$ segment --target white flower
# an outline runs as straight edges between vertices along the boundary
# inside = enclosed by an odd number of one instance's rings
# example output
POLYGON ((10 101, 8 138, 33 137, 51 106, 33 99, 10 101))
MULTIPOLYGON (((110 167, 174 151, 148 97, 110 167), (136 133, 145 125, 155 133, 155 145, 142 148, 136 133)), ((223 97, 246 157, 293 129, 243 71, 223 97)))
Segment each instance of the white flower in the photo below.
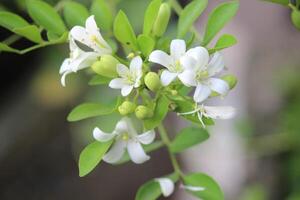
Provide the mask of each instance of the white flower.
POLYGON ((190 86, 197 86, 194 95, 194 101, 199 103, 203 101, 210 96, 211 92, 214 91, 222 95, 222 96, 226 95, 229 90, 229 86, 227 82, 221 79, 213 77, 223 70, 225 66, 223 58, 221 54, 217 51, 213 56, 209 62, 209 54, 207 50, 203 47, 195 47, 186 52, 186 56, 192 58, 192 60, 188 58, 189 62, 185 62, 186 66, 185 65, 186 70, 182 73, 181 80, 185 85, 190 86))
POLYGON ((142 66, 143 62, 141 58, 138 56, 134 58, 133 58, 130 64, 130 68, 129 68, 122 64, 118 64, 117 67, 117 72, 121 78, 116 78, 112 80, 109 84, 109 87, 116 89, 121 89, 121 93, 124 97, 125 96, 129 95, 131 91, 135 88, 139 87, 141 83, 141 78, 143 74, 142 71, 142 66))
POLYGON ((85 27, 77 26, 73 27, 70 32, 71 37, 89 47, 99 54, 100 55, 109 54, 113 53, 111 48, 108 44, 103 38, 97 25, 94 19, 94 18, 93 14, 92 16, 88 17, 85 24, 85 27))
POLYGON ((166 197, 170 196, 174 191, 175 185, 174 187, 174 183, 171 179, 167 178, 156 178, 155 181, 157 181, 159 183, 163 196, 166 197))
POLYGON ((149 144, 153 142, 155 138, 155 134, 154 130, 148 131, 138 135, 132 124, 129 118, 125 117, 118 122, 113 132, 109 134, 102 131, 96 127, 93 132, 93 135, 95 139, 101 142, 106 142, 114 139, 115 141, 113 145, 108 152, 103 158, 104 161, 110 163, 116 163, 122 158, 127 148, 127 151, 132 161, 137 164, 141 164, 150 159, 150 157, 145 153, 143 148, 141 144, 149 144))
POLYGON ((208 118, 217 119, 228 119, 232 118, 235 114, 235 110, 233 107, 229 106, 220 106, 218 107, 212 106, 196 105, 196 106, 195 110, 189 112, 181 113, 178 114, 182 115, 186 115, 193 114, 197 113, 198 118, 204 128, 205 126, 205 125, 202 119, 203 116, 208 118))
POLYGON ((184 40, 174 39, 176 40, 172 40, 170 47, 170 55, 160 50, 156 50, 151 53, 149 57, 149 61, 159 64, 160 64, 168 69, 164 70, 161 75, 161 81, 164 86, 170 85, 169 84, 174 80, 175 80, 177 76, 180 80, 182 80, 182 76, 184 71, 190 66, 191 58, 186 56, 186 45, 184 40))
POLYGON ((98 54, 94 52, 85 52, 80 49, 72 38, 69 38, 70 57, 65 59, 60 68, 60 69, 59 73, 62 74, 61 80, 61 84, 64 86, 66 85, 65 82, 66 75, 67 75, 73 72, 77 72, 77 71, 88 67, 92 65, 91 64, 97 60, 98 54))

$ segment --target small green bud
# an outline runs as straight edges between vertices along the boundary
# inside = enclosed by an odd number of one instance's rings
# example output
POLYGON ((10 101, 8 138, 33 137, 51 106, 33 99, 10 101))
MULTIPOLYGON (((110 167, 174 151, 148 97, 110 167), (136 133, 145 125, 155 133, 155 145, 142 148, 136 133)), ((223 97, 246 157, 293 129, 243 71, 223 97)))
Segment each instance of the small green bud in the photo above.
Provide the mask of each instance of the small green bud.
POLYGON ((174 96, 178 95, 178 91, 176 90, 171 90, 171 94, 174 96))
POLYGON ((221 78, 221 79, 227 82, 230 88, 231 89, 232 89, 236 86, 237 82, 237 78, 233 75, 226 75, 222 77, 221 78))
POLYGON ((146 85, 150 90, 154 92, 158 90, 161 86, 161 84, 158 74, 154 72, 151 72, 147 73, 144 79, 144 81, 146 85))
POLYGON ((295 8, 295 9, 292 10, 291 15, 291 19, 295 27, 300 30, 300 11, 295 8))
POLYGON ((159 37, 163 35, 165 32, 167 28, 169 21, 171 13, 171 11, 170 6, 166 3, 162 3, 160 7, 158 13, 158 14, 153 26, 153 31, 154 35, 159 37))
POLYGON ((138 119, 142 119, 151 118, 153 115, 153 111, 147 107, 143 105, 138 106, 135 110, 135 114, 138 119))
POLYGON ((118 108, 119 113, 122 115, 127 115, 134 112, 136 107, 136 105, 132 102, 128 101, 124 101, 118 108))
POLYGON ((95 62, 92 66, 93 71, 100 75, 111 78, 114 78, 118 76, 116 69, 116 65, 119 63, 117 59, 110 55, 105 55, 101 56, 100 60, 95 62))

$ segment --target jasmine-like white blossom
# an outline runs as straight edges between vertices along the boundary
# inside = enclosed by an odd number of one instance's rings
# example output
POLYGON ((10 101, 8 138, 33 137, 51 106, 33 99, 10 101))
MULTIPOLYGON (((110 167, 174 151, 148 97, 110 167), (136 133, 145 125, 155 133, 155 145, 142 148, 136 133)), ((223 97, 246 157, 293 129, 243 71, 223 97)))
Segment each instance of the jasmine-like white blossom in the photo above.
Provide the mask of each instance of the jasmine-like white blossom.
POLYGON ((157 181, 159 183, 161 191, 164 197, 167 197, 171 195, 174 191, 175 186, 173 181, 171 179, 167 178, 156 178, 155 181, 157 181))
POLYGON ((89 47, 94 51, 98 53, 100 55, 109 54, 113 53, 111 48, 108 44, 103 38, 100 32, 100 29, 98 28, 93 15, 89 17, 88 17, 85 24, 85 27, 77 26, 73 27, 70 32, 70 34, 73 39, 78 41, 89 47))
POLYGON ((188 67, 192 66, 189 63, 191 62, 191 58, 186 56, 186 45, 184 40, 174 39, 176 40, 172 40, 170 47, 170 55, 169 55, 163 51, 159 50, 156 50, 151 53, 149 57, 149 61, 159 64, 163 66, 167 69, 162 72, 161 77, 161 81, 164 86, 170 85, 169 84, 174 80, 175 80, 177 76, 181 81, 183 77, 183 73, 188 67))
POLYGON ((112 140, 116 140, 108 152, 103 158, 104 161, 110 163, 116 163, 122 158, 127 148, 127 151, 132 161, 137 164, 141 164, 150 159, 150 158, 145 152, 141 144, 149 144, 153 142, 155 138, 155 134, 154 130, 148 131, 138 135, 132 124, 129 118, 123 117, 117 124, 114 131, 111 133, 106 133, 96 127, 93 132, 93 135, 95 139, 101 142, 106 142, 112 140))
POLYGON ((203 116, 208 118, 217 119, 228 119, 232 118, 235 114, 235 110, 233 107, 229 106, 220 106, 218 107, 212 106, 196 105, 196 106, 195 110, 189 112, 181 113, 178 114, 182 115, 197 114, 198 118, 204 128, 205 126, 205 125, 202 119, 203 116))
POLYGON ((133 58, 130 64, 129 68, 126 66, 122 64, 118 64, 117 67, 117 72, 120 77, 121 78, 116 78, 112 80, 109 84, 109 87, 116 89, 121 89, 121 93, 124 97, 125 96, 129 95, 131 91, 135 88, 139 87, 141 83, 141 78, 143 74, 142 70, 142 66, 143 62, 141 58, 141 57, 138 56, 133 58))
POLYGON ((196 47, 191 49, 186 52, 186 56, 190 58, 188 62, 184 63, 188 66, 185 66, 186 70, 181 74, 181 80, 185 85, 190 86, 196 86, 194 97, 194 101, 199 103, 203 101, 210 96, 211 92, 214 91, 218 93, 223 96, 226 95, 230 88, 227 82, 221 79, 214 77, 224 69, 225 65, 222 55, 218 52, 215 53, 209 61, 209 54, 205 47, 196 47))
POLYGON ((70 57, 65 59, 61 65, 59 73, 62 74, 61 81, 61 83, 64 87, 66 85, 65 80, 67 75, 73 72, 77 72, 77 71, 91 66, 93 62, 95 62, 97 60, 98 54, 94 52, 85 52, 80 49, 72 38, 69 38, 70 57))

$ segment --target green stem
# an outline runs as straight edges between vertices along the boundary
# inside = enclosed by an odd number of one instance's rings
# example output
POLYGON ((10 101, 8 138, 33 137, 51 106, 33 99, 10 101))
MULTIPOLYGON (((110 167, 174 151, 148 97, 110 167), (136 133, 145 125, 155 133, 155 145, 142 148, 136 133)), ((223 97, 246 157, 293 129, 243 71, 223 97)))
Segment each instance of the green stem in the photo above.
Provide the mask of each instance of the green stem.
POLYGON ((175 156, 174 155, 171 151, 170 146, 171 143, 167 133, 163 125, 164 124, 160 124, 158 127, 159 132, 162 140, 163 142, 167 147, 169 156, 171 160, 172 165, 174 169, 175 173, 181 176, 183 176, 183 174, 180 168, 178 161, 177 161, 175 156))

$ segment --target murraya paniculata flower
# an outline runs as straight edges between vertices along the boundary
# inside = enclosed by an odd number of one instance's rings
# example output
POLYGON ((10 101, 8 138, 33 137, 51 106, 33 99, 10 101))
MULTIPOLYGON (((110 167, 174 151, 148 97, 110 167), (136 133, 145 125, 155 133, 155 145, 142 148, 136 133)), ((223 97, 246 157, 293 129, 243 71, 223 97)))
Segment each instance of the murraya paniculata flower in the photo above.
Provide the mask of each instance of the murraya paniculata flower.
POLYGON ((142 57, 136 56, 138 57, 134 57, 130 63, 129 69, 127 66, 126 66, 122 64, 118 64, 117 67, 117 72, 120 78, 116 78, 110 81, 109 86, 110 87, 114 89, 121 89, 121 92, 122 96, 126 96, 130 94, 133 89, 134 88, 138 88, 141 84, 141 79, 143 74, 142 70, 142 66, 143 62, 141 58, 142 57))
POLYGON ((150 158, 145 152, 141 144, 147 145, 153 142, 155 138, 155 134, 154 130, 150 130, 145 132, 141 134, 138 134, 129 118, 123 117, 117 124, 114 131, 111 133, 106 133, 96 127, 93 132, 93 135, 95 139, 101 142, 106 142, 111 140, 115 140, 112 146, 108 152, 103 158, 104 161, 110 163, 117 163, 122 158, 127 148, 127 151, 131 159, 134 163, 139 164, 143 163, 150 159, 150 158))

